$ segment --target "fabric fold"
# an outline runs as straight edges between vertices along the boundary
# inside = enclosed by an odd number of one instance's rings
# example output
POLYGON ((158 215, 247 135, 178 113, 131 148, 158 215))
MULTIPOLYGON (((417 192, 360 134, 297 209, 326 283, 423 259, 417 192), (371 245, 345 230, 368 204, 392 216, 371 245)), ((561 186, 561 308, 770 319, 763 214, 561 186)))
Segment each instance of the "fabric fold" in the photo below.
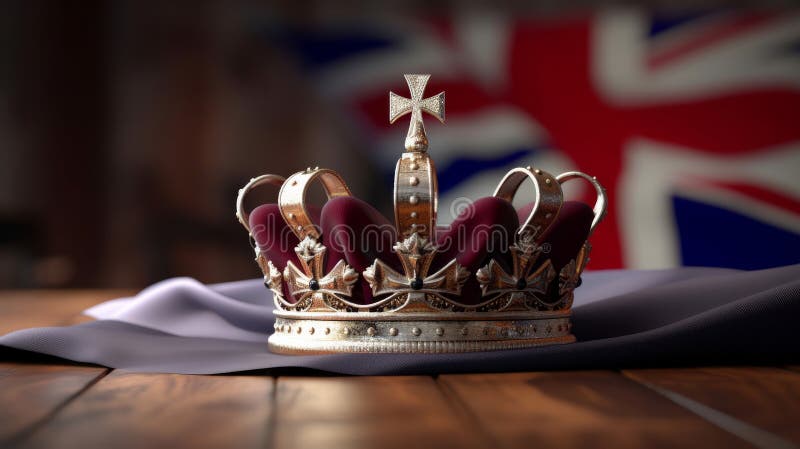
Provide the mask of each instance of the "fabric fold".
POLYGON ((730 363, 787 363, 800 361, 800 332, 794 322, 800 313, 800 265, 756 271, 745 271, 711 268, 686 268, 650 271, 610 270, 584 273, 582 286, 577 289, 573 312, 574 330, 578 343, 519 350, 437 355, 409 354, 346 354, 299 356, 278 355, 268 352, 266 341, 274 323, 272 299, 260 279, 205 286, 190 278, 176 278, 157 283, 133 297, 112 300, 90 308, 84 313, 98 320, 73 326, 25 329, 0 337, 2 346, 133 371, 207 374, 266 369, 302 368, 335 373, 360 375, 489 372, 553 369, 604 368, 730 363))

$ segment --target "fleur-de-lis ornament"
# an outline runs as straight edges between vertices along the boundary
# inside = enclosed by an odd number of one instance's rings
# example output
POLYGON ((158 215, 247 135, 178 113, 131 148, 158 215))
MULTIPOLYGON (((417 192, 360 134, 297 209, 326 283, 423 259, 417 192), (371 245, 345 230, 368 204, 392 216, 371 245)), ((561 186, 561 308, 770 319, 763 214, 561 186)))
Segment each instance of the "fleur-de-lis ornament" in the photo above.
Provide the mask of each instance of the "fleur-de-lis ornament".
POLYGON ((507 293, 516 294, 521 297, 526 293, 537 293, 543 295, 547 293, 548 286, 556 274, 549 259, 534 270, 532 269, 544 249, 535 243, 533 235, 527 233, 520 236, 515 244, 508 247, 512 257, 512 269, 510 274, 493 258, 488 265, 481 268, 476 272, 476 277, 481 287, 483 297, 507 293))
POLYGON ((295 249, 297 255, 302 266, 302 270, 294 265, 291 261, 287 263, 283 276, 290 287, 291 294, 296 297, 298 304, 316 294, 330 294, 338 297, 341 295, 349 297, 352 292, 353 284, 358 280, 358 273, 352 268, 346 264, 344 260, 339 260, 330 272, 325 273, 324 269, 326 248, 312 237, 306 236, 295 249))
POLYGON ((403 267, 405 273, 400 273, 390 267, 378 258, 375 262, 363 272, 364 277, 371 287, 374 296, 390 293, 415 292, 440 294, 442 293, 459 294, 463 285, 469 276, 469 272, 454 259, 433 274, 427 274, 436 252, 434 245, 417 233, 413 233, 408 238, 395 244, 394 248, 403 267))
POLYGON ((265 272, 264 281, 265 285, 269 288, 276 297, 276 298, 283 299, 283 293, 282 284, 283 276, 277 268, 271 261, 266 261, 266 269, 261 268, 265 272))
POLYGON ((581 276, 589 259, 589 254, 591 251, 591 245, 586 241, 575 259, 571 260, 568 264, 563 267, 559 273, 559 286, 558 293, 561 301, 571 306, 575 288, 581 285, 581 276))

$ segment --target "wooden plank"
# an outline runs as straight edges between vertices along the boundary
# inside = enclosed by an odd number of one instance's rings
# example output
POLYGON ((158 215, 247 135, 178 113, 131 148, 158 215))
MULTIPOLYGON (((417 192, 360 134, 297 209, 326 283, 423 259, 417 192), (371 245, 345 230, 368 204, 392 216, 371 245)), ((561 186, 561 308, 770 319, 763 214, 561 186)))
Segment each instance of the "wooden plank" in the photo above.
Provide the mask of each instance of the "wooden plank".
POLYGON ((449 403, 431 377, 369 377, 295 378, 280 377, 277 384, 275 428, 275 448, 358 448, 405 449, 418 447, 443 448, 489 447, 449 403))
POLYGON ((107 372, 106 368, 83 366, 72 366, 0 363, 0 435, 0 447, 8 447, 49 417, 53 412, 73 398, 107 372))
POLYGON ((454 395, 487 430, 496 441, 498 447, 521 448, 539 447, 588 448, 674 448, 679 447, 734 448, 751 446, 659 395, 615 372, 607 371, 583 371, 579 372, 551 372, 480 375, 451 375, 439 377, 439 382, 454 395))
POLYGON ((32 290, 30 291, 7 291, 0 293, 0 335, 16 330, 33 327, 67 325, 84 319, 77 318, 84 309, 103 301, 117 297, 128 296, 133 292, 129 290, 89 290, 55 291, 32 290))
POLYGON ((96 383, 93 387, 69 404, 20 446, 30 448, 161 448, 263 448, 269 434, 274 382, 272 377, 246 376, 203 376, 129 373, 116 370, 96 383))
MULTIPOLYGON (((48 420, 54 414, 108 372, 107 368, 80 365, 67 365, 57 362, 53 364, 0 362, 0 417, 0 447, 10 447, 48 420)), ((80 291, 5 291, 0 294, 0 335, 13 331, 30 327, 64 325, 74 322, 82 310, 106 299, 129 294, 130 291, 110 291, 102 290, 80 291)))
MULTIPOLYGON (((653 369, 624 371, 625 375, 637 381, 658 387, 685 397, 751 425, 793 442, 800 443, 800 428, 797 424, 797 420, 800 415, 800 374, 778 368, 762 367, 709 367, 692 369, 653 369)), ((755 435, 755 441, 765 438, 755 435)), ((737 424, 733 422, 734 432, 737 424)))

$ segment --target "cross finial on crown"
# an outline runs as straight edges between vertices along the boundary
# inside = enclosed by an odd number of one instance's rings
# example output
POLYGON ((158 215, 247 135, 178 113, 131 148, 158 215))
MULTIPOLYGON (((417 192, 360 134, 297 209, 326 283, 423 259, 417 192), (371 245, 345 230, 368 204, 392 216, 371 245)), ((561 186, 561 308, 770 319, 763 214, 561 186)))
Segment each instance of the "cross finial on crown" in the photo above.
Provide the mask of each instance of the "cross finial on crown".
POLYGON ((445 96, 444 92, 428 98, 423 98, 425 88, 431 74, 405 74, 405 78, 411 93, 411 99, 390 92, 390 123, 394 123, 399 118, 406 114, 411 113, 411 121, 405 143, 405 147, 408 152, 425 152, 428 147, 428 142, 424 127, 422 116, 422 110, 427 112, 443 122, 445 118, 445 96))

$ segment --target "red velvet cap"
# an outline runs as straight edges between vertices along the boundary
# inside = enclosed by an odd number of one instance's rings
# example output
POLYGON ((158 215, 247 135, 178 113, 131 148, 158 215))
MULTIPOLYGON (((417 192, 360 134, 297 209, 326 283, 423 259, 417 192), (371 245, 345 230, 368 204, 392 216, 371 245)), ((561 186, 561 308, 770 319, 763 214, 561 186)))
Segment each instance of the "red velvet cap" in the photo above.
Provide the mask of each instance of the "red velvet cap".
MULTIPOLYGON (((529 214, 534 205, 529 204, 516 211, 508 201, 494 197, 485 197, 475 201, 472 206, 464 209, 451 225, 439 228, 436 233, 436 243, 441 252, 437 253, 431 268, 434 272, 454 258, 472 274, 464 285, 459 301, 465 304, 481 303, 481 290, 474 273, 494 258, 504 267, 511 267, 512 261, 507 247, 513 243, 521 221, 529 214)), ((322 242, 327 249, 326 269, 330 270, 339 260, 343 260, 360 274, 378 258, 398 271, 403 271, 393 249, 398 234, 392 223, 372 206, 356 197, 344 196, 330 199, 321 210, 309 207, 309 214, 321 230, 322 242)), ((580 202, 566 201, 554 221, 540 239, 546 251, 537 263, 542 263, 549 258, 557 272, 577 255, 588 236, 593 213, 589 206, 580 202)), ((288 261, 300 265, 294 249, 299 241, 283 220, 277 204, 265 204, 255 209, 250 216, 250 225, 254 239, 262 252, 279 270, 283 270, 288 261)), ((353 289, 352 303, 367 304, 375 301, 367 283, 361 276, 353 289)), ((293 296, 286 294, 286 301, 294 302, 293 296)))

